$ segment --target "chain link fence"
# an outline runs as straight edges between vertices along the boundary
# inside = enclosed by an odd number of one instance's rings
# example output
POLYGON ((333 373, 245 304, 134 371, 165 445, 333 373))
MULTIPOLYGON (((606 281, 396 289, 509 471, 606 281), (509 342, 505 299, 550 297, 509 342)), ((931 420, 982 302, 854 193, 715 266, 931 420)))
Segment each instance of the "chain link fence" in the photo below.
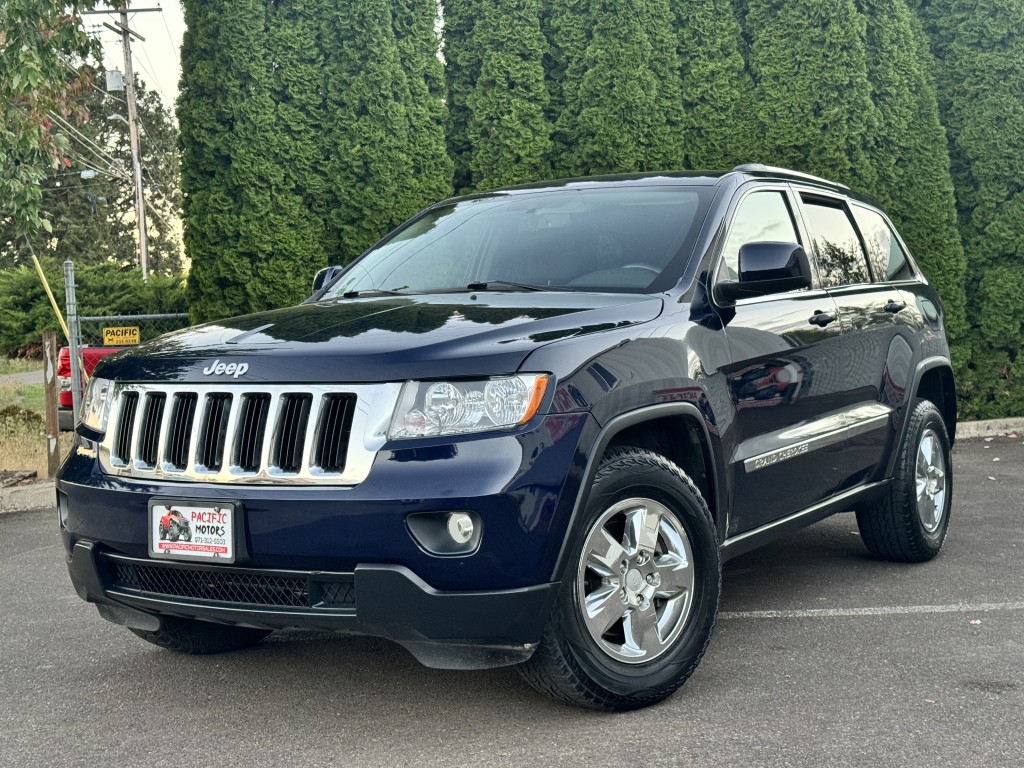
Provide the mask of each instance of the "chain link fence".
POLYGON ((97 316, 79 316, 75 290, 74 269, 72 262, 68 261, 64 265, 71 372, 71 387, 74 418, 76 422, 81 412, 81 401, 88 375, 103 354, 95 348, 118 348, 135 345, 154 339, 163 334, 188 327, 189 319, 187 313, 168 313, 97 316))

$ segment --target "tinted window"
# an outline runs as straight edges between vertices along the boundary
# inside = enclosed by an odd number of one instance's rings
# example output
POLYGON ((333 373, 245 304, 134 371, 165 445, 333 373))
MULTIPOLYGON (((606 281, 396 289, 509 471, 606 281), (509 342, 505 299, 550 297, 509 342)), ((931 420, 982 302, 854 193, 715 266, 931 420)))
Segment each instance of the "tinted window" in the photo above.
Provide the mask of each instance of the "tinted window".
POLYGON ((898 240, 883 217, 875 211, 855 205, 851 209, 866 245, 873 270, 877 280, 886 281, 909 279, 913 277, 908 260, 898 240))
POLYGON ((750 194, 741 201, 734 216, 729 236, 724 251, 724 264, 725 274, 720 274, 721 279, 738 280, 739 249, 745 244, 756 242, 774 242, 799 243, 798 235, 784 193, 777 191, 765 191, 750 194))
POLYGON ((672 287, 682 274, 715 189, 711 187, 692 186, 618 187, 503 194, 459 201, 431 209, 352 264, 330 290, 328 297, 350 291, 391 290, 421 292, 465 289, 470 283, 505 281, 555 288, 644 292, 672 287))
POLYGON ((829 287, 870 282, 870 276, 865 256, 855 229, 843 205, 815 198, 803 197, 803 207, 817 259, 823 285, 829 287))

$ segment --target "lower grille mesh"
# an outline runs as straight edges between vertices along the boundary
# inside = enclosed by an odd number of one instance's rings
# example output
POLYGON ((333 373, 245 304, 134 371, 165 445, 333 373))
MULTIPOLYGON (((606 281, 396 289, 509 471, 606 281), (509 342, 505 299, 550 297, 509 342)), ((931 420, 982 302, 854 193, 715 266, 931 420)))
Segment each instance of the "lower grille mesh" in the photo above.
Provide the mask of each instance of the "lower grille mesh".
POLYGON ((347 608, 355 606, 355 585, 352 579, 317 581, 300 574, 279 575, 226 568, 185 568, 129 563, 107 558, 112 566, 113 580, 112 587, 168 597, 209 600, 247 605, 301 608, 347 608))

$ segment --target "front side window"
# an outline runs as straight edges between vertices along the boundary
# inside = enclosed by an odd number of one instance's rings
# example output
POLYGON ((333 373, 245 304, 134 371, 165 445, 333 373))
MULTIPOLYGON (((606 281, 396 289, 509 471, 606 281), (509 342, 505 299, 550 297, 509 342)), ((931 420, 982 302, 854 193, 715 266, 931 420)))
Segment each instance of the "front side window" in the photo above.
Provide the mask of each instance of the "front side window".
POLYGON ((856 231, 844 205, 840 202, 813 197, 803 196, 803 207, 810 236, 813 242, 823 286, 832 287, 853 284, 871 283, 871 279, 865 255, 856 231))
POLYGON ((907 257, 895 235, 883 217, 875 211, 853 204, 851 210, 862 234, 876 279, 882 281, 910 280, 913 276, 907 257))
POLYGON ((739 266, 739 250, 745 244, 757 242, 769 242, 800 243, 784 192, 778 191, 762 191, 747 195, 740 203, 733 218, 729 236, 725 246, 723 262, 724 274, 720 272, 720 279, 738 280, 739 266))
POLYGON ((380 290, 414 293, 456 291, 478 283, 516 283, 552 290, 648 292, 672 287, 682 274, 714 194, 712 186, 614 187, 501 194, 459 201, 430 209, 352 264, 330 288, 325 298, 352 292, 380 290))

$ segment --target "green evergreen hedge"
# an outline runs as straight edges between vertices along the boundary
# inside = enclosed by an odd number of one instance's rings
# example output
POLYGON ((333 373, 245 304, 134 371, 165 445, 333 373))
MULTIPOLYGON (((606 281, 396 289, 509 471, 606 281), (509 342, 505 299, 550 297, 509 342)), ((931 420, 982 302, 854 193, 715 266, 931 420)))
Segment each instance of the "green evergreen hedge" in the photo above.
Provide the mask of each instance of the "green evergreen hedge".
MULTIPOLYGON (((182 277, 153 274, 144 282, 138 269, 125 270, 112 264, 77 265, 75 272, 76 296, 79 314, 88 316, 132 314, 177 313, 188 311, 182 277)), ((38 274, 33 267, 24 265, 0 271, 0 355, 15 356, 40 347, 42 331, 50 330, 57 333, 61 343, 66 343, 59 323, 52 309, 38 274)), ((62 313, 66 312, 63 265, 54 260, 41 259, 41 265, 62 313)))

